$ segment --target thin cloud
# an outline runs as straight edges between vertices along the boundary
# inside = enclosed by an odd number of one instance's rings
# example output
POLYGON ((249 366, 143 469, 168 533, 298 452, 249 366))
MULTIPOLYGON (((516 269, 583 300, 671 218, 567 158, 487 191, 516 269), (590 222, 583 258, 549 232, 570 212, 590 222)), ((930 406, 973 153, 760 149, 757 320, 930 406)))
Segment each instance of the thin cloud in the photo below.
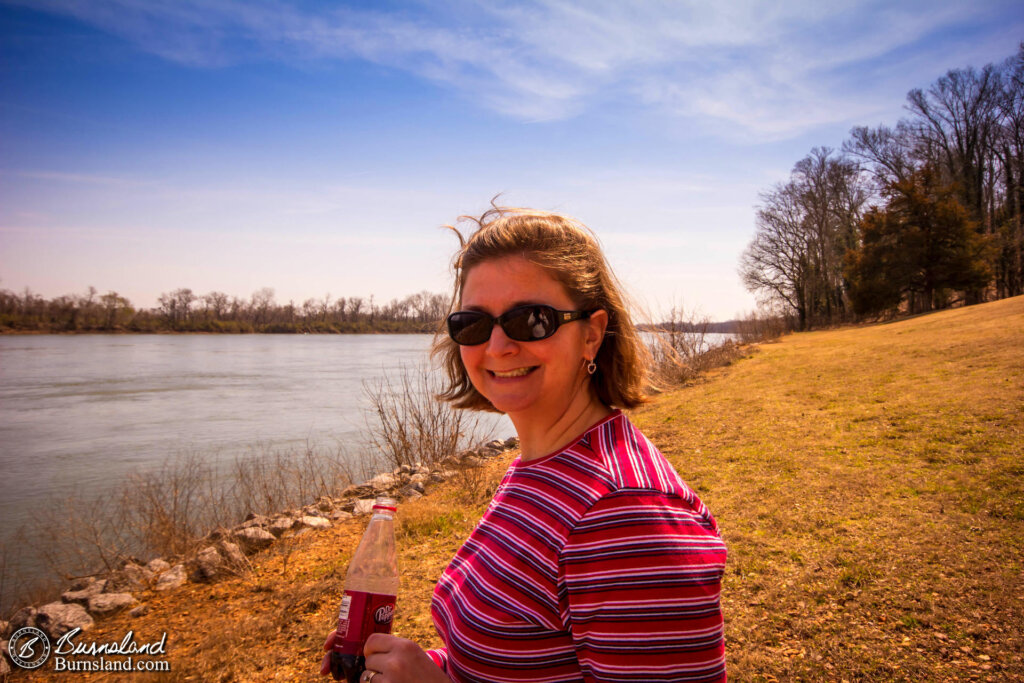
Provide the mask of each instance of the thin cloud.
POLYGON ((436 6, 414 3, 388 12, 338 7, 313 11, 308 6, 270 0, 260 2, 177 0, 34 0, 29 7, 71 16, 131 41, 140 48, 174 62, 206 68, 252 61, 363 60, 415 74, 460 94, 467 100, 510 117, 528 121, 566 119, 606 104, 632 100, 690 121, 708 131, 757 140, 788 138, 818 126, 850 122, 879 110, 880 98, 888 105, 887 74, 900 72, 901 50, 937 34, 997 16, 1011 16, 1011 5, 1001 3, 865 2, 855 6, 816 2, 762 3, 751 0, 725 3, 533 0, 529 2, 490 2, 462 0, 436 6), (885 58, 890 62, 876 82, 851 88, 845 74, 853 68, 885 58))
POLYGON ((32 171, 16 170, 14 171, 0 171, 0 175, 5 174, 29 179, 53 181, 78 184, 97 185, 128 188, 149 187, 156 185, 149 181, 139 180, 119 177, 87 174, 46 171, 32 171))

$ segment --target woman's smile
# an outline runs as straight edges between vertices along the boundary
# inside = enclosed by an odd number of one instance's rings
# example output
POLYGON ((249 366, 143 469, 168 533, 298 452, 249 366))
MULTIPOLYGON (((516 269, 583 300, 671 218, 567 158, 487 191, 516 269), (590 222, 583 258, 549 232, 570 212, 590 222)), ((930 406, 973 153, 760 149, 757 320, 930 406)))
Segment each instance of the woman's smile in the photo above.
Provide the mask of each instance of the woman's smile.
POLYGON ((512 370, 503 371, 497 370, 487 370, 494 377, 500 379, 510 379, 523 377, 537 369, 538 366, 531 366, 529 367, 523 367, 512 370))

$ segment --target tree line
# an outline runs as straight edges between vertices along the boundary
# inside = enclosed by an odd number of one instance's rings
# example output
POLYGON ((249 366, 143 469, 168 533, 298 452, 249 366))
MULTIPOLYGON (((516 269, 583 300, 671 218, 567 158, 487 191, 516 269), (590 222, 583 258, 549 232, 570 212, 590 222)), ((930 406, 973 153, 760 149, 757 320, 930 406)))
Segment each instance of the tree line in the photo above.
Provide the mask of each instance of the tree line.
POLYGON ((907 116, 892 126, 854 127, 839 151, 819 147, 795 164, 788 180, 763 193, 756 215, 754 237, 740 259, 740 274, 746 287, 763 301, 784 307, 795 317, 801 329, 870 317, 914 313, 1024 294, 1024 42, 1016 54, 1000 64, 951 70, 926 89, 912 89, 907 96, 907 116))
POLYGON ((60 296, 47 299, 26 289, 21 295, 8 290, 0 290, 0 332, 125 332, 304 333, 433 332, 447 312, 448 300, 444 295, 424 291, 379 305, 373 296, 308 299, 299 305, 290 300, 287 304, 277 304, 273 288, 263 288, 244 299, 216 291, 200 296, 187 287, 161 294, 156 308, 137 308, 126 298, 113 291, 100 295, 94 287, 89 287, 85 294, 60 296))

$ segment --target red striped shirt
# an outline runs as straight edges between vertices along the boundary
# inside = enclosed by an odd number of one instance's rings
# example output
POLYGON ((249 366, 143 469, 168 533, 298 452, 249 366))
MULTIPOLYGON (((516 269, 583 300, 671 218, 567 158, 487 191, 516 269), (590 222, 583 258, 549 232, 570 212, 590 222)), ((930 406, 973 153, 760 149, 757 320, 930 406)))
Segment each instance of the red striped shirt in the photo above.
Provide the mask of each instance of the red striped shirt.
POLYGON ((685 485, 665 458, 623 414, 617 411, 588 430, 577 442, 557 453, 536 460, 512 463, 480 522, 444 572, 435 589, 431 613, 445 648, 428 653, 457 682, 724 681, 725 675, 724 643, 719 591, 727 553, 714 518, 692 490, 685 485))

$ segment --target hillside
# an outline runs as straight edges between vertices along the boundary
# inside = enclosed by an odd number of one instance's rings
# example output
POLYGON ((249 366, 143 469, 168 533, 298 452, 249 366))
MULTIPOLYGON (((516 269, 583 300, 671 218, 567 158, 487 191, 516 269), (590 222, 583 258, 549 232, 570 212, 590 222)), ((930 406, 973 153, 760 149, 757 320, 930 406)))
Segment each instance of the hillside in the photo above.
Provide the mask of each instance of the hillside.
MULTIPOLYGON (((739 681, 1024 680, 1024 297, 884 324, 794 335, 756 348, 749 356, 689 387, 662 394, 653 404, 631 415, 716 514, 730 553, 723 594, 730 678, 739 681)), ((132 628, 139 641, 157 640, 166 630, 171 674, 138 674, 138 680, 315 681, 323 638, 331 630, 347 562, 358 541, 365 518, 281 543, 254 559, 253 573, 213 585, 188 584, 170 594, 143 593, 149 614, 133 619, 126 614, 97 623, 87 640, 119 640, 132 628)), ((468 470, 420 500, 402 504, 398 512, 403 583, 394 633, 436 645, 427 607, 434 580, 481 513, 510 455, 479 470, 468 470)), ((67 680, 48 665, 41 673, 12 675, 13 680, 67 680)), ((113 675, 75 674, 75 680, 131 680, 113 675)))

